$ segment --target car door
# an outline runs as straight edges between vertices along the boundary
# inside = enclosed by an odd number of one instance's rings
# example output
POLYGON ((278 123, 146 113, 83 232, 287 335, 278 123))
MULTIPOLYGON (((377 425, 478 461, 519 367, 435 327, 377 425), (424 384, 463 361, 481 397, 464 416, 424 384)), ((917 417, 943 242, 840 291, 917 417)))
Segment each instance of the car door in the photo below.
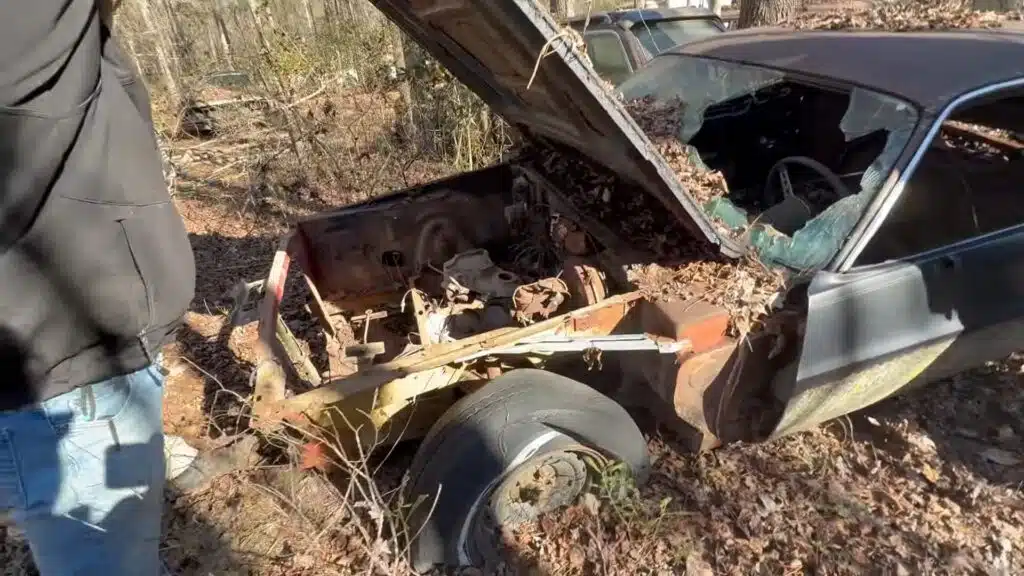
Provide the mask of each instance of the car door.
POLYGON ((998 141, 991 154, 978 156, 968 150, 991 145, 989 128, 1016 129, 999 123, 1014 116, 1007 107, 1019 105, 1020 90, 1012 85, 967 96, 940 117, 944 129, 933 131, 912 159, 903 181, 891 190, 898 195, 889 212, 879 215, 875 233, 864 239, 838 271, 818 273, 808 287, 808 314, 800 359, 778 380, 777 393, 787 404, 773 436, 788 434, 875 403, 910 385, 946 376, 1024 348, 1024 193, 1024 144, 998 141), (949 120, 973 122, 981 119, 988 127, 969 136, 973 146, 951 144, 949 120))

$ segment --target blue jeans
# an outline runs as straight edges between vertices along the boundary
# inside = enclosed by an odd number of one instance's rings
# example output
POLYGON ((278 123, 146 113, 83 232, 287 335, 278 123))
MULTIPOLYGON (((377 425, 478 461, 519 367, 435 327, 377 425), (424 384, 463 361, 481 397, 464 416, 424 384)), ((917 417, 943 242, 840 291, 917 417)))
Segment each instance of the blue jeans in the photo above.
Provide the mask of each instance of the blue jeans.
POLYGON ((156 576, 162 572, 159 555, 164 479, 162 420, 163 375, 156 364, 140 371, 72 391, 20 411, 0 413, 0 509, 9 509, 16 524, 25 532, 41 576, 94 575, 156 576))

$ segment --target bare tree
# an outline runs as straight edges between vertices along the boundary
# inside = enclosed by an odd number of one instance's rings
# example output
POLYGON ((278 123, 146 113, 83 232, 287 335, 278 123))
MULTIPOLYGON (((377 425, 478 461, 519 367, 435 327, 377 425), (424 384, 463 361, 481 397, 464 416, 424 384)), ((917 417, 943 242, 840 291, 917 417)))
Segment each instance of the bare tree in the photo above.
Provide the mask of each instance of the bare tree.
POLYGON ((404 113, 407 133, 415 143, 416 131, 414 111, 414 98, 408 70, 412 63, 406 48, 402 31, 396 26, 391 26, 392 31, 394 64, 404 77, 399 84, 399 91, 404 109, 404 113))
POLYGON ((316 34, 315 19, 313 13, 309 0, 303 0, 302 3, 307 26, 308 26, 310 33, 316 34))
POLYGON ((234 52, 229 32, 222 14, 223 7, 219 1, 211 3, 212 15, 217 27, 219 43, 229 65, 233 67, 235 66, 234 52))
POLYGON ((800 0, 741 0, 738 27, 743 28, 758 26, 768 26, 776 24, 796 14, 800 7, 800 0))
POLYGON ((154 37, 154 48, 157 60, 168 97, 175 106, 180 102, 181 96, 176 79, 176 71, 172 68, 172 64, 168 54, 171 43, 165 35, 166 27, 155 25, 148 0, 137 0, 136 3, 147 33, 154 37))
POLYGON ((550 13, 557 19, 561 19, 573 16, 574 14, 573 0, 550 0, 549 7, 550 13))

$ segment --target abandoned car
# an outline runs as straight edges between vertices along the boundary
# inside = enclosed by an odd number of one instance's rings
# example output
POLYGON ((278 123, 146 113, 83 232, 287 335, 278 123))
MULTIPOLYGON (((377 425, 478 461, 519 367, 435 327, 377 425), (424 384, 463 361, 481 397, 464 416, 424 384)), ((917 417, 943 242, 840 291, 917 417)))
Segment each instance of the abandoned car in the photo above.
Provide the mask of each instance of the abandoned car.
MULTIPOLYGON (((1024 45, 1020 37, 996 32, 846 33, 758 30, 717 35, 664 52, 621 87, 624 99, 651 102, 673 127, 677 149, 656 144, 599 77, 532 0, 501 2, 375 0, 378 7, 519 131, 525 146, 514 160, 304 219, 282 240, 266 279, 255 286, 261 353, 254 377, 253 421, 259 426, 332 431, 346 451, 422 438, 405 485, 410 502, 422 497, 410 520, 412 556, 418 569, 440 563, 482 565, 499 557, 501 532, 574 500, 598 467, 621 462, 641 481, 649 466, 644 437, 622 404, 641 403, 674 424, 695 449, 778 438, 877 402, 897 391, 1008 354, 1024 343, 1024 204, 1015 197, 1024 181, 1023 144, 1011 135, 1024 126, 1024 45), (281 314, 281 303, 299 289, 308 292, 308 312, 319 325, 318 337, 302 343, 281 314), (756 311, 750 324, 738 324, 743 309, 756 311), (700 189, 713 173, 719 192, 700 189), (537 61, 547 45, 556 53, 537 61)), ((330 466, 330 453, 314 441, 306 451, 307 465, 330 466)))

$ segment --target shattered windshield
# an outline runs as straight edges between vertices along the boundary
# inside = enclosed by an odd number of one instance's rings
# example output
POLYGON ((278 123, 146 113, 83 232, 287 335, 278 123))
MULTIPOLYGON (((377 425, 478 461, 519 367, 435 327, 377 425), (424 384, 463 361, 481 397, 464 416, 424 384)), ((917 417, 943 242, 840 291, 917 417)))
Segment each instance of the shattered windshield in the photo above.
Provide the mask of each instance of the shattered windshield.
POLYGON ((672 107, 674 139, 685 147, 688 167, 681 172, 720 173, 718 189, 694 194, 718 229, 743 242, 764 262, 802 271, 824 267, 838 251, 870 201, 886 181, 917 123, 918 113, 911 104, 888 95, 857 87, 818 83, 774 69, 681 55, 669 55, 657 58, 617 88, 627 103, 641 101, 672 107))

